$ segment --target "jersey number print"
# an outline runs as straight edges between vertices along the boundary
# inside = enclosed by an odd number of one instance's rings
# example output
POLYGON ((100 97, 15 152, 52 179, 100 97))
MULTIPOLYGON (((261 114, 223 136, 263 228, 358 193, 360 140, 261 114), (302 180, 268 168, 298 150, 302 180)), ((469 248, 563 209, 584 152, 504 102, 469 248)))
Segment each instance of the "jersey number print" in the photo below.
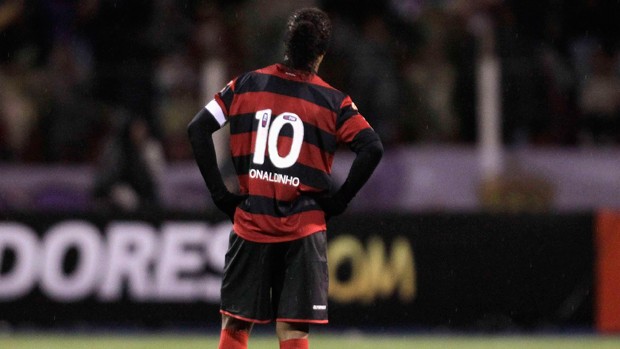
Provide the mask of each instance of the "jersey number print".
POLYGON ((273 123, 271 123, 272 111, 267 109, 256 112, 255 117, 258 123, 253 160, 254 164, 264 164, 266 146, 270 161, 278 168, 288 168, 295 164, 300 154, 304 135, 304 129, 303 122, 298 115, 288 112, 281 113, 274 118, 273 123), (288 154, 284 156, 280 156, 277 146, 279 135, 283 127, 287 124, 291 126, 293 131, 292 136, 292 144, 288 154))

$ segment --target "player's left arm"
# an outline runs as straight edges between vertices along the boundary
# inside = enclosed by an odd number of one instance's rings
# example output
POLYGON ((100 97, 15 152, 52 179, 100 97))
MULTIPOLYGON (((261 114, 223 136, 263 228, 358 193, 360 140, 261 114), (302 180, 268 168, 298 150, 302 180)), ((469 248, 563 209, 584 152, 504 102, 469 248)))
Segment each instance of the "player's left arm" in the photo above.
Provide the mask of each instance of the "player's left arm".
POLYGON ((348 143, 351 150, 357 154, 351 166, 347 177, 336 193, 329 198, 320 200, 320 204, 328 217, 334 216, 343 213, 350 202, 366 183, 378 165, 382 157, 384 149, 380 138, 358 111, 354 104, 349 100, 350 104, 347 104, 342 110, 338 124, 338 140, 348 143))
POLYGON ((352 164, 347 177, 345 181, 336 194, 341 197, 346 203, 350 202, 357 193, 366 183, 378 165, 382 157, 384 149, 381 141, 377 133, 371 128, 367 128, 357 133, 353 140, 349 145, 352 151, 356 152, 356 156, 352 164))

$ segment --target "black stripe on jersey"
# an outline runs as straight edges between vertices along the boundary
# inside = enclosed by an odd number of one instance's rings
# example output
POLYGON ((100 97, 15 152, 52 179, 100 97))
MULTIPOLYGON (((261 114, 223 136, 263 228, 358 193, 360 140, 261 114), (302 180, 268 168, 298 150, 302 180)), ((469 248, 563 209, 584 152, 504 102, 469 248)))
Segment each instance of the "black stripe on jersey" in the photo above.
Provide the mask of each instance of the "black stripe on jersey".
POLYGON ((239 93, 238 90, 239 90, 238 86, 243 86, 251 77, 253 72, 249 72, 239 76, 235 81, 234 85, 235 89, 233 90, 230 83, 223 88, 219 93, 220 97, 224 103, 228 112, 232 103, 235 94, 239 93))
POLYGON ((267 215, 275 217, 284 217, 308 211, 321 210, 321 208, 314 199, 307 196, 301 196, 293 202, 283 201, 276 201, 274 206, 274 199, 272 198, 261 196, 249 196, 240 206, 240 208, 249 213, 267 215))
POLYGON ((250 133, 256 131, 258 126, 258 121, 255 117, 255 113, 249 113, 245 114, 239 114, 229 117, 230 131, 231 135, 246 133, 250 133))
POLYGON ((243 156, 232 157, 232 161, 238 175, 248 175, 250 167, 263 171, 296 177, 299 177, 302 183, 311 187, 321 189, 331 189, 331 176, 325 172, 302 164, 297 163, 289 168, 277 168, 271 163, 268 157, 265 158, 265 163, 261 165, 252 164, 252 159, 253 155, 247 155, 243 156))
POLYGON ((252 72, 238 84, 235 93, 240 94, 248 92, 270 92, 276 94, 299 98, 336 112, 340 111, 340 105, 346 95, 338 90, 304 82, 299 82, 290 80, 267 74, 252 72))
POLYGON ((336 129, 339 129, 347 120, 356 115, 359 114, 358 110, 354 109, 351 104, 342 109, 342 111, 340 115, 338 115, 336 122, 336 129))
MULTIPOLYGON (((315 146, 322 150, 333 154, 337 148, 337 141, 336 136, 329 133, 319 128, 304 122, 304 142, 315 146)), ((230 129, 231 134, 241 134, 256 131, 258 126, 258 122, 255 118, 255 114, 240 114, 230 118, 229 117, 230 129)), ((292 128, 286 126, 282 128, 280 136, 292 137, 292 128)))

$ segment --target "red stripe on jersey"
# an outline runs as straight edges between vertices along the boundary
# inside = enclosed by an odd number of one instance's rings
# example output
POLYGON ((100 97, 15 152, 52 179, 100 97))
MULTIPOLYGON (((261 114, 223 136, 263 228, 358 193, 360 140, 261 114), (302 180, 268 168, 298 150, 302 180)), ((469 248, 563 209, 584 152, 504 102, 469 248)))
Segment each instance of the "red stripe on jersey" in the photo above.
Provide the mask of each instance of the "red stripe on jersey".
POLYGON ((257 70, 257 72, 264 74, 277 76, 285 79, 309 83, 328 88, 333 89, 333 87, 324 81, 321 77, 316 74, 298 71, 294 69, 281 64, 276 64, 257 70))
MULTIPOLYGON (((292 138, 288 137, 279 136, 277 141, 278 155, 282 157, 285 157, 288 153, 289 155, 292 145, 292 138)), ((301 144, 304 145, 305 141, 301 144)))
POLYGON ((214 99, 218 104, 222 110, 227 120, 230 114, 224 102, 219 94, 215 94, 214 99))
POLYGON ((327 173, 331 173, 331 166, 333 162, 334 155, 328 152, 324 151, 318 147, 312 144, 303 143, 302 151, 299 157, 298 162, 304 165, 318 169, 323 171, 327 173))
MULTIPOLYGON (((304 165, 320 170, 327 173, 331 173, 331 166, 333 158, 332 154, 323 151, 314 145, 303 142, 302 147, 297 162, 304 165)), ((286 137, 279 137, 278 142, 278 154, 283 157, 289 154, 292 144, 292 138, 286 137)))
POLYGON ((239 183, 240 191, 243 194, 247 194, 249 193, 249 189, 248 186, 250 178, 248 174, 243 174, 245 175, 238 175, 237 178, 239 183))
MULTIPOLYGON (((256 132, 250 132, 252 133, 231 134, 229 142, 231 154, 233 157, 246 155, 253 154, 254 150, 254 146, 256 142, 256 132)), ((265 147, 265 154, 267 157, 267 147, 265 147)))
POLYGON ((233 230, 244 239, 255 242, 264 243, 270 243, 290 241, 304 237, 320 231, 326 230, 325 216, 323 211, 316 210, 303 212, 284 217, 276 217, 258 214, 252 214, 241 209, 237 208, 234 221, 233 230))
POLYGON ((301 117, 303 122, 316 127, 331 134, 336 134, 335 123, 336 114, 335 112, 303 99, 281 95, 269 92, 249 92, 241 94, 235 95, 231 110, 229 115, 249 114, 253 114, 262 109, 271 109, 273 117, 285 112, 294 113, 301 117))
POLYGON ((359 114, 357 114, 346 121, 338 130, 337 137, 339 142, 350 143, 354 138, 361 130, 366 129, 371 127, 364 117, 359 114))

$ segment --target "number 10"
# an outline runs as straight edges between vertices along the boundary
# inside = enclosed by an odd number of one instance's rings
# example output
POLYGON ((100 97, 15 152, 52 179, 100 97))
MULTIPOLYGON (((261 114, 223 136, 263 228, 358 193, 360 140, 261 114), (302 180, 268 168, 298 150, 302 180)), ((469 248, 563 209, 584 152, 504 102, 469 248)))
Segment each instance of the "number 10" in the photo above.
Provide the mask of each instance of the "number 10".
POLYGON ((267 146, 269 157, 274 166, 281 168, 287 168, 292 166, 298 159, 303 141, 304 133, 303 123, 297 114, 286 112, 282 113, 275 117, 271 124, 272 111, 269 109, 257 111, 255 117, 258 121, 254 151, 253 162, 256 164, 263 164, 265 157, 265 150, 267 146), (280 132, 286 124, 291 125, 293 131, 291 148, 288 154, 283 157, 279 154, 277 145, 280 132))

